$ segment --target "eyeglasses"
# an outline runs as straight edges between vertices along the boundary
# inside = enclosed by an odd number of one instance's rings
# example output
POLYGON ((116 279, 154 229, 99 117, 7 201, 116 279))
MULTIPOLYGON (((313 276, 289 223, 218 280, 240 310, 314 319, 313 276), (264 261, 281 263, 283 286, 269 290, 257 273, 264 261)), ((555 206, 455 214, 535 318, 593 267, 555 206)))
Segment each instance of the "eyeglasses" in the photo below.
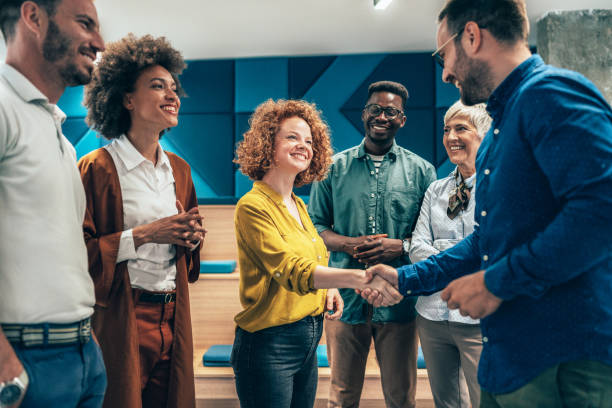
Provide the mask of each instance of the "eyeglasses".
POLYGON ((461 28, 458 32, 453 35, 445 42, 432 53, 432 56, 437 63, 439 64, 442 69, 444 69, 444 59, 439 53, 442 49, 454 39, 462 34, 464 28, 461 28))
POLYGON ((396 108, 388 106, 389 107, 383 107, 377 104, 370 104, 365 106, 364 111, 370 115, 375 117, 379 116, 383 111, 386 118, 389 119, 395 119, 398 115, 402 115, 403 113, 402 111, 396 108))

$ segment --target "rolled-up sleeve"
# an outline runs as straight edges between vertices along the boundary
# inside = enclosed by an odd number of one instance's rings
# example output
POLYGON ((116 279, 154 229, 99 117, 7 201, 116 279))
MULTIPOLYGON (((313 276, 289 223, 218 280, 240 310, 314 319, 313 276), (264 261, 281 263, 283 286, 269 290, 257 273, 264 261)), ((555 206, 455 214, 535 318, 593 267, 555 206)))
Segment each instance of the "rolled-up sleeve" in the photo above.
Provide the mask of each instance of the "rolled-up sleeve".
POLYGON ((284 288, 302 295, 316 291, 313 286, 313 272, 317 265, 315 261, 299 255, 285 240, 276 226, 271 216, 266 211, 251 204, 242 204, 236 208, 236 220, 238 245, 259 269, 266 272, 284 288))

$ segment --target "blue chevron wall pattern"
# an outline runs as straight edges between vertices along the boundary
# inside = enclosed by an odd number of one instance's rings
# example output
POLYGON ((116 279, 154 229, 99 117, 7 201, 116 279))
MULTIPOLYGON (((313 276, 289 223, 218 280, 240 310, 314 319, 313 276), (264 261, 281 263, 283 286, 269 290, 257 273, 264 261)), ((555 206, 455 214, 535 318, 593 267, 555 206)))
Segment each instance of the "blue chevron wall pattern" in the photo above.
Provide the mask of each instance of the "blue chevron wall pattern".
MULTIPOLYGON (((363 127, 360 115, 366 101, 368 84, 381 80, 391 80, 405 84, 410 94, 405 110, 407 121, 396 137, 397 143, 421 156, 436 166, 439 178, 446 176, 452 169, 442 143, 443 114, 460 97, 456 87, 442 82, 440 69, 433 61, 429 53, 399 53, 395 54, 380 54, 217 60, 200 60, 188 61, 188 67, 180 78, 188 95, 182 101, 178 126, 165 134, 161 140, 162 147, 181 156, 190 164, 199 201, 203 204, 233 203, 250 189, 252 183, 238 171, 232 161, 236 144, 248 128, 248 119, 258 104, 269 98, 297 98, 316 103, 331 129, 334 152, 338 152, 360 143, 363 137, 363 127)), ((91 151, 105 145, 107 141, 88 128, 84 120, 86 111, 82 104, 83 87, 67 88, 58 104, 68 117, 63 127, 64 133, 75 147, 79 158, 91 151)), ((308 196, 309 186, 298 189, 298 195, 308 196)))

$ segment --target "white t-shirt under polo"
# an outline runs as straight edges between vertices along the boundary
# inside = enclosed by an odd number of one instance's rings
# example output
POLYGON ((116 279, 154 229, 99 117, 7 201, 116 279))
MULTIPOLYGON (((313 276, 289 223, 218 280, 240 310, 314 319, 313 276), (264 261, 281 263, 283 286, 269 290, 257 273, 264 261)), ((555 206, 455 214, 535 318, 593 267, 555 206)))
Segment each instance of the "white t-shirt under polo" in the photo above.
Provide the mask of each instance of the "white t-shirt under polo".
POLYGON ((94 288, 88 270, 87 256, 82 227, 86 203, 82 182, 76 166, 76 151, 61 132, 61 124, 66 117, 57 106, 49 103, 47 98, 25 77, 9 65, 0 64, 0 323, 64 323, 75 322, 91 315, 95 301, 94 288))
POLYGON ((162 218, 177 214, 175 183, 171 166, 167 156, 158 143, 158 160, 156 165, 146 158, 134 147, 126 136, 119 137, 105 147, 110 154, 117 170, 122 193, 124 226, 126 230, 122 233, 117 258, 117 263, 127 260, 127 265, 131 286, 150 291, 169 291, 175 289, 176 267, 176 252, 175 245, 151 243, 144 244, 136 249, 133 240, 132 229, 137 226, 147 224, 162 218))

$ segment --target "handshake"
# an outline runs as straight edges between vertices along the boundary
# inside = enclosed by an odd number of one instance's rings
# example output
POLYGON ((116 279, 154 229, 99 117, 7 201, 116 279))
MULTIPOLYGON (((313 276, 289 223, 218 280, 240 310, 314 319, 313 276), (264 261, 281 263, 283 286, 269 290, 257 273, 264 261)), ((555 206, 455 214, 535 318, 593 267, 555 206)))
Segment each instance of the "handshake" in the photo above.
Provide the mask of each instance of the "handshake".
POLYGON ((385 306, 391 306, 400 302, 403 298, 398 289, 398 273, 396 269, 390 266, 383 264, 377 264, 366 269, 365 274, 365 280, 360 288, 355 289, 356 293, 360 294, 369 303, 376 307, 385 306))

